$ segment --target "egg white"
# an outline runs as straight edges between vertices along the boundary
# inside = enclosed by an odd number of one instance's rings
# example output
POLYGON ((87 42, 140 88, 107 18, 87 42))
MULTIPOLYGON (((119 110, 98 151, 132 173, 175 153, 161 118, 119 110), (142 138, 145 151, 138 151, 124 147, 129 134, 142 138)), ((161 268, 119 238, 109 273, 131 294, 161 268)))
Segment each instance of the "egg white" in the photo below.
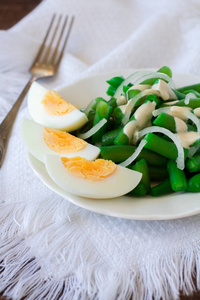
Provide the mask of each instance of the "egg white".
POLYGON ((60 153, 54 151, 48 147, 44 140, 43 135, 44 126, 37 123, 32 120, 27 119, 23 118, 21 125, 21 132, 22 138, 29 152, 39 160, 43 162, 44 162, 44 156, 47 154, 61 155, 61 156, 70 158, 71 157, 79 156, 85 158, 89 160, 93 160, 98 157, 98 156, 100 152, 99 148, 95 146, 88 143, 83 149, 73 153, 59 154, 60 153))
POLYGON ((28 97, 28 108, 30 115, 34 121, 42 125, 52 128, 62 130, 71 131, 76 130, 82 127, 88 120, 86 115, 82 112, 75 108, 74 110, 66 114, 58 116, 49 114, 45 111, 42 101, 45 95, 48 90, 37 82, 33 82, 29 90, 28 97))
POLYGON ((91 198, 101 199, 118 197, 128 193, 137 186, 141 179, 142 174, 127 168, 117 165, 117 170, 108 177, 103 180, 95 181, 84 179, 73 175, 65 169, 60 156, 52 155, 45 155, 45 163, 46 169, 49 175, 56 184, 66 191, 72 194, 84 197, 91 198))

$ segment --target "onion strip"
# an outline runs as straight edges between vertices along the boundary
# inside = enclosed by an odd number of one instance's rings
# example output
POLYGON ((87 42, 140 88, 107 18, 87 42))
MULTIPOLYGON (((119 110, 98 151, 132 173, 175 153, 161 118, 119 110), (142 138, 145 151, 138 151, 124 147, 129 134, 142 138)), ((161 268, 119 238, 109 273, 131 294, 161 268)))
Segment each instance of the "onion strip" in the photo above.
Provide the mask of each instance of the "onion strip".
POLYGON ((101 120, 94 126, 89 130, 87 132, 78 134, 78 137, 84 140, 90 137, 96 133, 99 129, 107 123, 107 120, 104 118, 101 120))
POLYGON ((146 140, 142 140, 133 154, 127 159, 118 165, 125 167, 127 167, 129 165, 135 160, 142 150, 144 146, 147 142, 146 140))
POLYGON ((138 132, 138 134, 137 136, 139 140, 140 138, 148 133, 152 132, 158 132, 162 133, 166 135, 173 141, 177 148, 178 154, 178 156, 176 160, 177 166, 179 169, 183 170, 185 165, 184 158, 184 150, 180 140, 179 137, 174 134, 169 130, 165 128, 157 126, 150 126, 152 127, 148 127, 138 132))

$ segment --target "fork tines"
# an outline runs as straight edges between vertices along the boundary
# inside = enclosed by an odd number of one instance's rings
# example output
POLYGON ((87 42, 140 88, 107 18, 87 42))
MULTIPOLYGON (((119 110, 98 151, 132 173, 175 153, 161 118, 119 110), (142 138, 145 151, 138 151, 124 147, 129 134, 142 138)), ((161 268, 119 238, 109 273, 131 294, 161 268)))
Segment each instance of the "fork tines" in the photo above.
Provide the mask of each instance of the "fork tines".
POLYGON ((35 60, 33 64, 37 63, 47 65, 45 64, 51 65, 55 68, 57 68, 58 67, 60 62, 68 40, 74 20, 74 16, 73 15, 70 19, 69 16, 63 17, 61 14, 58 18, 55 13, 52 18, 48 29, 38 53, 35 60))

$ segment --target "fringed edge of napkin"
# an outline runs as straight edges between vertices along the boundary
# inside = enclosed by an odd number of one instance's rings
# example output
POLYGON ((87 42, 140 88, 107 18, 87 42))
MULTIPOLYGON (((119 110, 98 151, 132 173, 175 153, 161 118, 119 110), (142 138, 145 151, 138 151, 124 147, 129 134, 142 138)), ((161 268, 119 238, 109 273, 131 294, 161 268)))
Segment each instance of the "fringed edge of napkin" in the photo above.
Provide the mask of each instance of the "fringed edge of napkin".
MULTIPOLYGON (((179 289, 184 294, 191 294, 195 289, 193 278, 195 274, 197 279, 196 286, 200 288, 200 262, 199 258, 200 246, 189 245, 180 252, 176 252, 169 253, 165 256, 159 257, 153 261, 144 261, 144 265, 140 266, 130 266, 131 269, 117 270, 107 265, 102 263, 95 248, 87 247, 88 237, 83 231, 75 230, 78 225, 68 219, 59 223, 53 222, 53 215, 58 206, 61 213, 63 209, 62 201, 48 204, 45 200, 43 205, 35 203, 32 218, 29 225, 29 235, 25 228, 28 219, 26 214, 26 210, 30 212, 30 203, 20 203, 0 204, 0 216, 2 231, 0 249, 0 291, 13 299, 52 299, 97 299, 103 300, 126 299, 142 299, 147 300, 153 298, 166 300, 179 298, 179 289), (53 239, 60 235, 63 237, 53 243, 53 239), (41 252, 40 246, 42 242, 45 246, 41 252), (63 274, 59 266, 63 267, 65 272, 63 274), (47 219, 52 221, 49 224, 45 223, 47 219), (68 246, 62 244, 63 238, 68 246), (46 208, 46 216, 44 213, 44 208, 46 208), (76 251, 78 246, 81 251, 76 251), (75 243, 71 242, 76 239, 75 243)), ((80 210, 75 206, 70 207, 71 213, 80 214, 80 210)), ((85 215, 90 214, 86 210, 85 215)), ((63 201, 64 204, 66 208, 66 201, 63 201)))

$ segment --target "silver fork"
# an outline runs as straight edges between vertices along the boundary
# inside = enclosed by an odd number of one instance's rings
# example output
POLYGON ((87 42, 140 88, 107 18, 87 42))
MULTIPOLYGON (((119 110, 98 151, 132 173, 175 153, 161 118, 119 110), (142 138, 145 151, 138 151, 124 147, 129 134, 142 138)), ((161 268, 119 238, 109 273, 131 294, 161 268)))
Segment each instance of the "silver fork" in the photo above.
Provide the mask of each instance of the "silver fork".
POLYGON ((58 69, 60 63, 63 55, 64 51, 74 20, 74 16, 72 16, 70 20, 68 26, 68 16, 65 17, 62 26, 61 24, 63 16, 60 16, 56 22, 55 20, 57 15, 53 15, 50 24, 43 41, 41 46, 31 67, 29 71, 31 72, 32 76, 28 83, 26 85, 19 97, 5 118, 0 125, 0 168, 1 168, 5 155, 7 147, 10 134, 15 120, 21 104, 29 89, 32 83, 39 78, 50 77, 54 75, 58 69), (57 40, 55 43, 55 38, 57 40))

